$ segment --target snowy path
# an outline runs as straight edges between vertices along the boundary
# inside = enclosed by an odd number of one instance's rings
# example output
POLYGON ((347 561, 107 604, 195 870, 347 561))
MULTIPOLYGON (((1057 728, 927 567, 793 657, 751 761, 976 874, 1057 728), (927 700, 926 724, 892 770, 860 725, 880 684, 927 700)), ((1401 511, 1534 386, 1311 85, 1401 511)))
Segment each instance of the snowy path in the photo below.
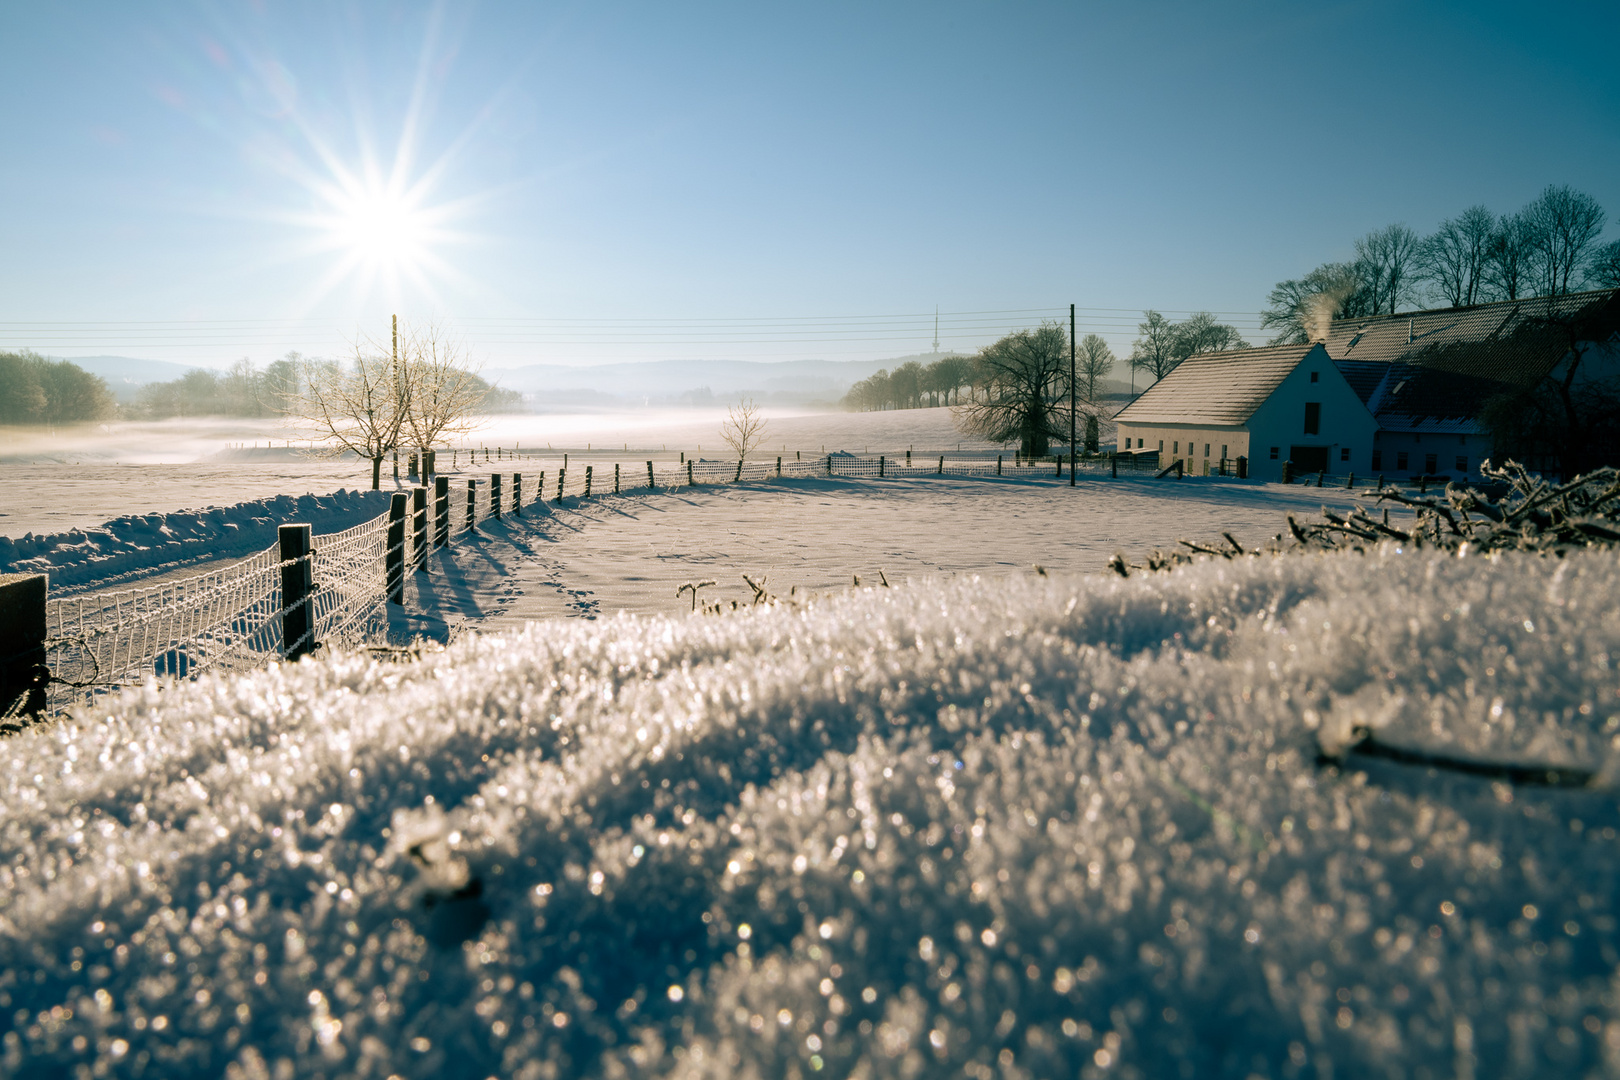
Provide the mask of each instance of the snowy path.
POLYGON ((678 614, 691 606, 675 594, 681 583, 709 579, 718 583, 701 594, 706 601, 747 602, 753 595, 741 576, 766 577, 771 592, 846 590, 855 576, 876 584, 880 570, 894 584, 915 578, 1029 573, 1037 563, 1053 571, 1098 572, 1118 549, 1139 560, 1151 548, 1174 546, 1179 538, 1212 542, 1228 529, 1245 545, 1257 545, 1285 528, 1285 514, 1314 515, 1324 503, 1343 508, 1355 501, 1347 492, 1204 480, 1088 480, 1075 489, 1051 480, 946 479, 844 481, 802 480, 631 494, 525 509, 526 517, 481 525, 482 534, 434 557, 437 572, 412 586, 428 590, 409 606, 425 615, 421 628, 464 623, 495 629, 529 619, 620 613, 678 614))

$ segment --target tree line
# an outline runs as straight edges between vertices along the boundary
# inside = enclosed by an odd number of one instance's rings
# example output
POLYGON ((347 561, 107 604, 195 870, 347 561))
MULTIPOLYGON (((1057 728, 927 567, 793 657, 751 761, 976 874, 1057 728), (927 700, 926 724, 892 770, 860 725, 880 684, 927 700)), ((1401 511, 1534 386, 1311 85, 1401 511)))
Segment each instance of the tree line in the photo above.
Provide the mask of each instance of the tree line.
MULTIPOLYGON (((262 368, 243 358, 224 372, 195 368, 176 379, 145 384, 137 388, 133 401, 119 402, 104 379, 67 360, 53 360, 26 351, 0 353, 0 425, 51 425, 110 420, 156 420, 211 416, 254 418, 284 417, 297 414, 311 379, 327 379, 331 370, 345 367, 335 361, 306 358, 294 351, 262 368)), ((524 406, 521 393, 492 385, 470 370, 465 388, 471 413, 519 412, 524 406)))
POLYGON ((1594 198, 1569 186, 1551 185, 1519 211, 1499 215, 1483 205, 1470 206, 1425 237, 1400 222, 1374 231, 1355 241, 1351 260, 1321 264, 1303 277, 1279 282, 1269 295, 1260 325, 1275 332, 1271 344, 1303 343, 1324 338, 1331 319, 1390 315, 1405 307, 1459 307, 1502 300, 1561 295, 1584 288, 1620 288, 1620 241, 1599 243, 1607 214, 1594 198))
POLYGON ((0 353, 0 425, 51 425, 98 421, 116 416, 119 407, 104 380, 68 361, 49 359, 28 351, 0 353))
MULTIPOLYGON (((1003 376, 1000 357, 993 346, 972 355, 948 354, 927 365, 911 360, 892 371, 882 370, 854 385, 844 397, 843 406, 854 411, 877 411, 962 405, 962 390, 967 390, 970 401, 981 401, 995 390, 1003 376)), ((1081 395, 1088 401, 1095 400, 1098 382, 1111 372, 1117 360, 1107 343, 1097 334, 1088 334, 1077 343, 1076 366, 1081 395)), ((1068 361, 1066 330, 1062 352, 1064 394, 1067 394, 1068 361)), ((1010 335, 1003 343, 1018 335, 1010 335)))

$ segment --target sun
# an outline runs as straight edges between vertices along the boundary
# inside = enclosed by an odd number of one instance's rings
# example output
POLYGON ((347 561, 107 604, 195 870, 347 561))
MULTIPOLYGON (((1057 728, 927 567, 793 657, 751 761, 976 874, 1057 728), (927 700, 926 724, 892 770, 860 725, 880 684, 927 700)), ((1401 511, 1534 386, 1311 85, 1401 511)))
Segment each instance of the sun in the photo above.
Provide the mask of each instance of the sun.
POLYGON ((333 246, 343 253, 352 266, 374 272, 389 273, 409 272, 420 267, 427 255, 433 232, 430 214, 397 193, 374 189, 345 193, 337 199, 331 221, 333 246))

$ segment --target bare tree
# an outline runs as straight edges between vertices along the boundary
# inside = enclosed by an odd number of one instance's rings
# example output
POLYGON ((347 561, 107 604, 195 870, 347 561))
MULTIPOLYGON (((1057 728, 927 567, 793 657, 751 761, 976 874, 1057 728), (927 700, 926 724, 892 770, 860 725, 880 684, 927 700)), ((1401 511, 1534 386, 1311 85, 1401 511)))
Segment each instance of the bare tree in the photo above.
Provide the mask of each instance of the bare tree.
POLYGON ((1597 250, 1594 254, 1587 271, 1587 279, 1589 284, 1602 288, 1620 288, 1620 239, 1597 250))
POLYGON ((1218 323, 1211 312, 1196 312, 1187 319, 1174 325, 1173 351, 1178 363, 1193 355, 1250 347, 1235 328, 1229 325, 1218 323))
POLYGON ((1106 378, 1112 371, 1117 361, 1110 347, 1099 335, 1089 334, 1080 340, 1077 352, 1077 378, 1086 388, 1086 400, 1094 402, 1096 397, 1096 385, 1099 379, 1106 378))
POLYGON ((1590 196, 1566 186, 1550 186, 1521 213, 1529 228, 1528 238, 1534 284, 1540 295, 1555 296, 1569 293, 1572 281, 1576 282, 1605 223, 1606 216, 1600 205, 1590 196))
POLYGON ((1270 293, 1266 308, 1261 314, 1261 327, 1277 331, 1270 344, 1302 344, 1326 339, 1331 319, 1359 314, 1361 288, 1355 264, 1327 263, 1315 269, 1302 278, 1279 282, 1270 293))
POLYGON ((1144 321, 1139 324, 1139 336, 1133 345, 1133 351, 1128 361, 1133 369, 1147 371, 1157 382, 1181 361, 1175 354, 1175 325, 1158 312, 1150 309, 1144 312, 1144 321))
POLYGON ((964 432, 998 443, 1017 438, 1023 454, 1038 457, 1048 453, 1052 439, 1065 439, 1068 433, 1066 399, 1068 388, 1069 344, 1066 326, 1050 320, 1035 330, 1017 331, 982 349, 977 358, 985 386, 983 398, 958 407, 956 422, 964 432))
POLYGON ((364 343, 356 343, 350 364, 305 360, 298 393, 289 404, 290 419, 311 439, 325 444, 330 457, 351 452, 372 462, 372 490, 380 489, 381 464, 388 453, 398 448, 410 401, 408 382, 396 357, 369 351, 364 343))
POLYGON ((1486 267, 1486 277, 1497 300, 1515 300, 1530 287, 1531 236, 1532 230, 1523 213, 1501 217, 1491 240, 1486 267))
POLYGON ((745 399, 736 406, 728 406, 728 416, 721 426, 721 437, 735 452, 740 462, 746 460, 747 455, 763 441, 766 428, 766 421, 757 405, 750 399, 745 399))
POLYGON ((1467 306, 1481 301, 1491 244, 1497 229, 1496 216, 1484 206, 1477 205, 1467 209, 1456 218, 1443 221, 1436 232, 1422 241, 1417 254, 1417 274, 1451 307, 1467 306))
POLYGON ((480 422, 476 415, 490 389, 467 360, 465 348, 450 339, 435 326, 430 325, 420 332, 408 332, 400 348, 403 376, 407 384, 409 406, 405 413, 404 431, 406 442, 421 451, 433 449, 446 442, 447 436, 469 433, 480 422))
POLYGON ((1357 269, 1362 287, 1368 290, 1368 309, 1364 314, 1375 316, 1395 313, 1402 304, 1415 302, 1417 281, 1414 271, 1419 245, 1418 235, 1404 224, 1394 224, 1367 234, 1355 243, 1357 269))

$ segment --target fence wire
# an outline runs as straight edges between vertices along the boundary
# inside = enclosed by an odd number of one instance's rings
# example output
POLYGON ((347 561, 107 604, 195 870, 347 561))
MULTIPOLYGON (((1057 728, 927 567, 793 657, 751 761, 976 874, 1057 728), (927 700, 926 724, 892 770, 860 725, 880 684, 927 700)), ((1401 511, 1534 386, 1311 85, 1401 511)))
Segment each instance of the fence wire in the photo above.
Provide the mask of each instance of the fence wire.
MULTIPOLYGON (((53 712, 124 686, 140 684, 147 676, 191 678, 208 671, 233 671, 260 667, 284 655, 282 632, 282 563, 278 547, 270 547, 235 564, 184 579, 145 587, 46 600, 46 662, 51 674, 50 707, 53 712)), ((317 641, 353 644, 387 628, 383 607, 388 514, 345 531, 312 537, 316 588, 311 596, 317 641)))

